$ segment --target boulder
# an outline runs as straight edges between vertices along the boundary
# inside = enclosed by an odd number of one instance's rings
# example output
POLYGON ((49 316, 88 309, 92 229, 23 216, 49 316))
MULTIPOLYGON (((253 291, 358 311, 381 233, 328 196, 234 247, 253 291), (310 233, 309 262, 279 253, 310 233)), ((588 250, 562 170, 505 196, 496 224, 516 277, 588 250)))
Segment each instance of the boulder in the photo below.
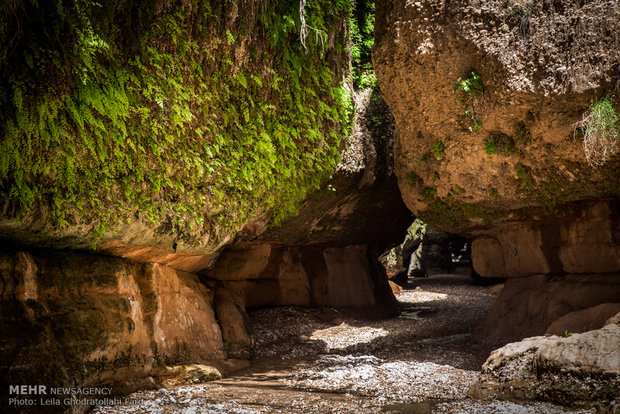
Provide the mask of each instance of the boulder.
POLYGON ((402 199, 394 170, 393 152, 394 134, 394 119, 378 91, 368 88, 352 92, 357 115, 351 135, 347 137, 346 148, 342 153, 342 158, 331 179, 307 197, 296 214, 284 220, 277 226, 272 226, 258 237, 250 233, 247 238, 242 232, 239 239, 297 246, 312 244, 339 246, 367 244, 381 252, 389 245, 401 243, 408 227, 414 218, 402 199))
POLYGON ((585 309, 572 312, 566 314, 555 321, 548 327, 545 333, 547 335, 563 335, 569 333, 580 333, 601 328, 609 322, 613 316, 620 313, 620 303, 605 303, 585 309))
POLYGON ((390 280, 389 281, 389 285, 391 289, 393 294, 395 295, 399 294, 403 291, 403 287, 390 280))
POLYGON ((501 223, 488 230, 486 235, 477 236, 472 245, 472 257, 475 269, 483 276, 519 277, 539 273, 598 273, 617 272, 620 268, 620 211, 617 203, 600 202, 580 203, 565 207, 553 216, 541 215, 524 222, 501 223))
POLYGON ((513 341, 527 337, 545 334, 552 324, 562 317, 573 312, 587 309, 601 304, 612 303, 617 303, 620 298, 620 274, 593 274, 589 275, 574 275, 558 276, 538 275, 520 278, 510 278, 506 282, 484 323, 475 330, 476 337, 492 342, 513 341))
POLYGON ((532 337, 519 342, 509 344, 492 352, 483 366, 479 381, 470 391, 470 396, 477 398, 487 398, 491 397, 512 400, 545 400, 566 405, 605 408, 609 409, 611 401, 617 401, 620 396, 620 390, 618 386, 620 379, 620 325, 610 324, 603 328, 567 337, 532 337))
POLYGON ((450 271, 452 267, 452 262, 450 246, 450 236, 446 233, 437 228, 427 227, 427 228, 418 252, 416 252, 423 267, 428 270, 433 269, 434 272, 440 272, 444 273, 450 271))
POLYGON ((158 375, 169 385, 184 385, 202 383, 222 379, 222 374, 217 368, 209 365, 197 364, 192 364, 188 365, 168 366, 158 375))

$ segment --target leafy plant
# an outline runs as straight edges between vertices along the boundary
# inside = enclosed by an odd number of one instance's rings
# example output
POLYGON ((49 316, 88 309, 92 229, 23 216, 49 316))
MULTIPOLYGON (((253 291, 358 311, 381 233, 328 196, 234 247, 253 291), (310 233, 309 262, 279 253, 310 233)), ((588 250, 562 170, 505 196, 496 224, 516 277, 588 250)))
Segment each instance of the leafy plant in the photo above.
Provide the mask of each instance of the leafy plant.
POLYGON ((441 159, 445 156, 445 147, 443 143, 440 139, 437 139, 433 145, 430 151, 436 159, 440 160, 441 159))
POLYGON ((485 151, 488 155, 492 155, 496 154, 501 151, 501 155, 507 156, 514 152, 518 152, 514 139, 504 134, 500 133, 495 134, 491 133, 487 139, 485 146, 485 151))
POLYGON ((418 178, 419 178, 417 174, 414 172, 412 172, 408 174, 406 178, 409 183, 411 184, 415 183, 418 178))
POLYGON ((435 187, 425 187, 423 191, 423 197, 426 202, 431 201, 436 198, 437 194, 437 188, 435 187))
POLYGON ((482 126, 482 121, 477 117, 473 110, 472 98, 482 94, 483 88, 481 76, 474 71, 472 71, 468 77, 464 79, 459 79, 455 84, 454 91, 460 91, 465 93, 466 96, 457 98, 456 101, 462 104, 462 112, 464 116, 470 119, 470 123, 467 127, 467 130, 471 133, 477 133, 482 126))
POLYGON ((493 134, 490 134, 489 137, 486 142, 485 148, 485 152, 489 155, 493 155, 497 153, 497 149, 493 134))
POLYGON ((514 170, 517 177, 521 182, 521 187, 525 190, 531 190, 535 184, 532 173, 531 168, 519 162, 515 166, 514 170))
POLYGON ((350 34, 352 42, 351 53, 353 72, 353 83, 356 88, 377 88, 377 80, 373 69, 371 57, 371 50, 374 43, 375 7, 374 0, 355 0, 351 9, 351 14, 349 20, 349 24, 350 34))
POLYGON ((582 133, 583 137, 583 146, 586 159, 589 165, 593 167, 597 167, 603 165, 614 155, 618 153, 620 140, 620 116, 614 107, 612 98, 608 96, 592 102, 588 110, 583 116, 581 120, 575 124, 575 137, 582 133))
POLYGON ((419 159, 417 164, 420 166, 426 161, 427 161, 430 154, 430 152, 426 152, 428 153, 424 153, 419 159))
POLYGON ((525 122, 519 121, 521 122, 515 122, 514 125, 514 139, 518 142, 522 144, 526 144, 531 142, 532 138, 530 133, 527 129, 524 123, 525 122))
POLYGON ((482 83, 481 76, 474 71, 472 71, 467 78, 463 79, 459 79, 455 84, 454 91, 462 91, 471 96, 474 95, 480 95, 483 91, 483 87, 482 83))
POLYGON ((474 118, 471 123, 471 124, 468 128, 468 130, 472 133, 477 133, 480 129, 482 126, 482 122, 480 119, 474 118))
POLYGON ((423 237, 426 233, 427 229, 426 224, 422 221, 420 219, 416 218, 412 224, 411 224, 407 230, 407 232, 409 236, 415 239, 423 237))

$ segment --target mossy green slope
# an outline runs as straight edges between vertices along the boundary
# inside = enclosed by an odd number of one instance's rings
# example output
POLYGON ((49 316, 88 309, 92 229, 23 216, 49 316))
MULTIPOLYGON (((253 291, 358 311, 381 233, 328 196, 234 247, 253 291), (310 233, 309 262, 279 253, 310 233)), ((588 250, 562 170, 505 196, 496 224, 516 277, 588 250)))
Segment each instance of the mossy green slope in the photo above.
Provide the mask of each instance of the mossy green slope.
POLYGON ((191 0, 187 2, 86 0, 42 2, 21 0, 0 7, 6 19, 0 19, 1 68, 0 97, 0 192, 11 207, 3 213, 19 220, 43 207, 50 212, 51 226, 59 228, 87 222, 93 239, 112 232, 137 216, 189 245, 205 245, 216 231, 232 234, 262 211, 274 210, 275 221, 292 212, 308 191, 327 179, 338 161, 341 143, 350 130, 352 111, 350 98, 340 83, 348 66, 346 22, 351 1, 311 0, 303 11, 310 30, 304 46, 300 41, 299 1, 254 1, 247 3, 191 0))

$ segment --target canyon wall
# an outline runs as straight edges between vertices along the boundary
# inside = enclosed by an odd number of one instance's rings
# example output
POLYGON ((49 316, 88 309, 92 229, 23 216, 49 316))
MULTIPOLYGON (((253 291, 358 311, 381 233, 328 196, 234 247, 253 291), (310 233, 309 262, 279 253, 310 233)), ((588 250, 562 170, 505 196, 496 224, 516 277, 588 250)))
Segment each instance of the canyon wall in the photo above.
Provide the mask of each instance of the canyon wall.
POLYGON ((474 267, 483 276, 524 276, 535 273, 619 272, 620 246, 617 205, 620 192, 620 159, 612 151, 603 165, 591 166, 585 156, 583 131, 577 126, 593 101, 609 97, 616 110, 620 109, 612 94, 617 94, 620 75, 619 38, 620 6, 617 2, 489 1, 482 3, 463 0, 447 2, 431 0, 415 2, 381 0, 377 2, 376 42, 372 57, 382 93, 396 120, 395 165, 403 200, 412 211, 429 224, 476 239, 473 244, 474 267))
POLYGON ((155 264, 140 264, 117 258, 76 252, 47 250, 5 250, 0 255, 1 318, 0 369, 3 393, 7 393, 9 384, 42 384, 52 387, 88 386, 113 383, 154 375, 166 364, 203 363, 226 357, 219 325, 213 311, 213 291, 200 283, 196 275, 155 264))

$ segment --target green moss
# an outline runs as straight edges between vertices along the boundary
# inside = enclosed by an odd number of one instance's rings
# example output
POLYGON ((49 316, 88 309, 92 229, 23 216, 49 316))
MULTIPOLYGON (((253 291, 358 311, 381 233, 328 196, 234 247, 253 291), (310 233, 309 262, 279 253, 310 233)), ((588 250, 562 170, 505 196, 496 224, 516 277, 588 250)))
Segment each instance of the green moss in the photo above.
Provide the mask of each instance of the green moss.
MULTIPOLYGON (((299 41, 299 2, 290 1, 268 1, 253 14, 242 11, 234 24, 222 24, 230 13, 225 4, 194 1, 189 8, 176 3, 157 11, 154 4, 104 1, 101 5, 89 0, 48 5, 20 0, 0 25, 2 71, 8 75, 0 81, 0 136, 0 193, 18 204, 17 218, 26 215, 37 202, 49 207, 54 225, 61 228, 80 219, 92 221, 95 238, 138 214, 154 223, 161 223, 187 243, 198 244, 200 229, 212 227, 236 230, 260 210, 274 209, 276 221, 296 210, 297 204, 311 188, 318 188, 337 165, 342 139, 349 133, 353 108, 349 94, 338 84, 342 74, 330 69, 346 59, 346 52, 328 48, 322 36, 308 36, 305 49, 299 41), (27 18, 21 38, 12 38, 13 25, 27 18)), ((337 44, 347 42, 339 23, 349 15, 350 1, 310 0, 305 9, 306 22, 320 33, 334 33, 337 44)))
POLYGON ((419 180, 419 176, 414 172, 412 172, 407 175, 406 179, 410 184, 414 184, 415 183, 419 180))
POLYGON ((437 188, 435 187, 425 187, 422 194, 425 201, 431 201, 436 198, 437 194, 437 188))
POLYGON ((514 139, 518 142, 522 144, 527 144, 531 143, 532 138, 530 133, 527 129, 523 121, 518 121, 520 122, 515 122, 514 127, 514 139))
POLYGON ((463 204, 451 200, 446 202, 439 199, 435 199, 430 204, 428 209, 418 215, 420 219, 432 226, 439 226, 445 228, 454 228, 462 225, 466 225, 472 218, 481 218, 486 222, 490 222, 499 219, 502 215, 501 211, 478 204, 463 204))
POLYGON ((532 190, 536 183, 533 178, 531 168, 519 162, 515 166, 514 170, 516 175, 520 182, 520 185, 522 189, 527 191, 532 190))
POLYGON ((492 155, 497 154, 501 149, 501 156, 507 156, 514 152, 518 152, 519 151, 516 146, 513 138, 502 134, 495 134, 491 133, 486 141, 485 147, 485 151, 488 155, 492 155))

